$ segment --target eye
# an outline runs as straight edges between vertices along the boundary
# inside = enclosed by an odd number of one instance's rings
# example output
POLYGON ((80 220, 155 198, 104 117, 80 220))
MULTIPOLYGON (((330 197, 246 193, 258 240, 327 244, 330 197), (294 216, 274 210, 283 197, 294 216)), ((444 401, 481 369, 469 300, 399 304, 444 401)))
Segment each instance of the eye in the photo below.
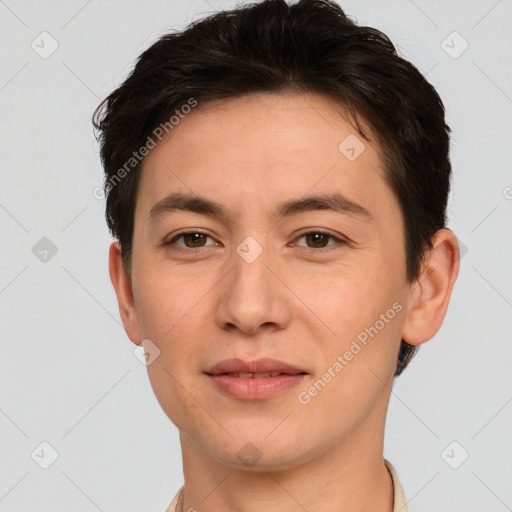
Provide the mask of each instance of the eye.
POLYGON ((209 238, 212 238, 206 234, 199 231, 188 231, 186 232, 182 232, 174 236, 171 240, 167 241, 164 245, 167 246, 176 245, 187 249, 200 248, 207 246, 204 242, 209 238), (176 244, 176 241, 183 238, 184 244, 176 244))
MULTIPOLYGON (((313 252, 323 252, 330 250, 325 248, 338 245, 345 245, 349 242, 341 238, 335 236, 331 233, 319 230, 303 231, 295 240, 306 239, 306 249, 309 249, 313 252), (331 241, 334 243, 329 243, 331 241), (320 249, 325 249, 324 251, 320 249)), ((209 245, 219 245, 208 235, 199 230, 182 232, 177 234, 168 241, 164 242, 164 246, 173 246, 177 249, 181 248, 185 249, 200 249, 209 245), (213 240, 213 244, 206 244, 207 239, 213 240), (177 243, 180 239, 184 243, 177 243)))
POLYGON ((347 243, 346 241, 333 235, 330 233, 323 231, 316 230, 314 231, 309 231, 301 233, 297 239, 298 240, 304 238, 306 239, 307 247, 308 249, 312 249, 316 252, 324 252, 322 251, 315 251, 315 249, 322 249, 333 245, 337 245, 336 243, 328 244, 330 238, 331 239, 339 244, 346 245, 347 243))

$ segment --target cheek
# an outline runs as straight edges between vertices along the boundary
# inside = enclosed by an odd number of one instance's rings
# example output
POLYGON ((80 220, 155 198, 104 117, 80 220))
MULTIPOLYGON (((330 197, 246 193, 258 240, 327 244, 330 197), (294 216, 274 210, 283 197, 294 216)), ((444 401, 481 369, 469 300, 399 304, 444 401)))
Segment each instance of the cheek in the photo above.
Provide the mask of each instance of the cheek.
POLYGON ((332 423, 332 431, 335 432, 340 424, 356 429, 372 412, 378 403, 384 403, 397 361, 404 308, 396 293, 391 293, 389 288, 383 288, 379 292, 372 288, 350 287, 346 282, 344 287, 332 288, 334 294, 326 298, 325 321, 336 332, 321 340, 322 346, 317 347, 324 352, 321 358, 322 364, 317 365, 317 373, 310 383, 312 387, 302 390, 312 402, 307 405, 310 417, 320 417, 328 409, 332 423))
POLYGON ((304 311, 309 311, 309 316, 316 316, 325 326, 333 337, 343 339, 350 335, 355 335, 361 330, 374 324, 381 314, 390 308, 396 298, 395 287, 389 272, 377 271, 369 265, 361 265, 359 268, 355 266, 340 268, 327 272, 318 273, 311 279, 298 278, 293 285, 297 295, 308 308, 304 311))
POLYGON ((385 272, 372 270, 368 267, 360 271, 340 271, 316 280, 318 286, 313 289, 297 282, 298 295, 308 307, 302 310, 312 336, 316 336, 313 323, 322 329, 316 333, 318 347, 322 353, 319 357, 323 367, 317 369, 321 372, 326 371, 337 361, 338 355, 343 357, 343 370, 336 374, 346 376, 337 378, 338 383, 347 377, 347 384, 342 384, 345 391, 366 385, 368 377, 376 378, 370 374, 370 369, 387 380, 389 373, 394 371, 404 317, 405 305, 401 279, 397 272, 390 269, 385 272))
MULTIPOLYGON (((169 404, 181 400, 186 400, 188 395, 183 389, 191 389, 199 370, 198 355, 206 352, 210 340, 206 334, 211 333, 213 304, 208 293, 218 280, 193 275, 190 271, 186 272, 177 269, 165 270, 155 265, 149 265, 139 276, 138 285, 134 289, 143 337, 151 340, 159 350, 159 356, 148 368, 148 374, 155 393, 162 404, 169 402, 164 410, 175 410, 169 404)), ((187 403, 187 407, 195 405, 187 403)))
POLYGON ((168 269, 153 262, 148 262, 139 267, 139 273, 134 276, 134 297, 144 337, 154 338, 162 343, 178 329, 183 321, 188 322, 193 316, 193 310, 204 294, 204 287, 200 280, 196 280, 187 272, 177 269, 168 269))

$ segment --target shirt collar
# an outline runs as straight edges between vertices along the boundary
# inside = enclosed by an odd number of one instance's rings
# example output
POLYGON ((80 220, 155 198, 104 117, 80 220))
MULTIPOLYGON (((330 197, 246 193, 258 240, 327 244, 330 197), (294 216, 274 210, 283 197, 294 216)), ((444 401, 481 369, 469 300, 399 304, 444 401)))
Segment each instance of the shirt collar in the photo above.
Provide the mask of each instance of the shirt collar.
POLYGON ((404 492, 395 470, 391 463, 384 458, 384 462, 392 478, 393 486, 393 491, 394 501, 393 512, 408 512, 408 508, 404 492))

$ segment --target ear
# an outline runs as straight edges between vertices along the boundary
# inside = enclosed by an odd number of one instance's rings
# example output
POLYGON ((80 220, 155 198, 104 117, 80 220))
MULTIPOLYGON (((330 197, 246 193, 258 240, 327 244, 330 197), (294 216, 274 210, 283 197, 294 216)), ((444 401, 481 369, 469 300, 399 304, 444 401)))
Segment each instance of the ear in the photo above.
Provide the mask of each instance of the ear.
POLYGON ((139 345, 142 341, 141 329, 137 310, 135 306, 131 282, 130 278, 126 274, 122 257, 121 246, 118 242, 114 242, 110 245, 109 254, 109 270, 110 278, 116 294, 122 323, 129 338, 134 344, 139 345))
POLYGON ((411 345, 418 345, 431 339, 439 330, 445 317, 452 290, 459 271, 460 257, 459 247, 457 239, 450 229, 441 229, 435 235, 433 247, 427 254, 421 268, 417 281, 411 285, 410 296, 406 318, 402 332, 402 338, 411 345))

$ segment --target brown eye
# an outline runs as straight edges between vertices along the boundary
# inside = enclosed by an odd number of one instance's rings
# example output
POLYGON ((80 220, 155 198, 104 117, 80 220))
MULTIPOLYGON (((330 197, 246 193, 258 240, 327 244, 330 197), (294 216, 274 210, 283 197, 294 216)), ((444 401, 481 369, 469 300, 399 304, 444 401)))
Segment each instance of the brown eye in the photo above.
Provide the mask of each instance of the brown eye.
POLYGON ((187 247, 201 247, 206 237, 204 234, 200 233, 188 233, 183 235, 183 240, 184 240, 187 247))
POLYGON ((167 246, 176 245, 179 247, 192 249, 195 248, 201 248, 207 246, 206 241, 210 237, 203 233, 195 231, 191 231, 187 232, 183 232, 173 237, 170 241, 165 244, 167 246), (175 243, 182 238, 184 243, 175 243))
POLYGON ((320 231, 310 231, 301 234, 298 239, 299 240, 303 238, 306 240, 306 247, 310 249, 321 249, 335 245, 337 244, 335 243, 328 244, 331 239, 335 242, 338 242, 338 245, 347 243, 345 241, 329 233, 320 231))
POLYGON ((323 233, 317 233, 314 232, 304 235, 309 244, 311 242, 313 248, 322 248, 326 246, 328 242, 328 238, 333 238, 323 233))

